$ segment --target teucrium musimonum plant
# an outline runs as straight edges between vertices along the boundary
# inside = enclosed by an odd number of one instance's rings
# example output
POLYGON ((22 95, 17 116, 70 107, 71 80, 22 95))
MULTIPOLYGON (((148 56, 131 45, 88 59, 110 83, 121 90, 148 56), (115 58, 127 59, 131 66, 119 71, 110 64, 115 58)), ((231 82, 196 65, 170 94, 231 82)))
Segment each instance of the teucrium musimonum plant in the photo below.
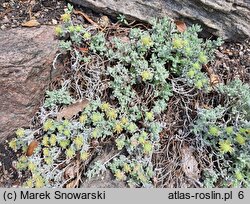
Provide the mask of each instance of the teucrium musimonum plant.
MULTIPOLYGON (((152 29, 144 30, 137 28, 131 28, 125 40, 115 36, 108 40, 104 32, 94 32, 79 25, 75 25, 71 19, 73 7, 68 6, 61 18, 64 23, 56 28, 56 34, 63 39, 59 45, 63 53, 67 52, 71 54, 73 60, 80 59, 72 65, 72 73, 85 74, 83 78, 88 79, 85 85, 94 91, 95 79, 105 80, 106 90, 109 94, 107 98, 102 98, 100 94, 89 96, 90 102, 88 106, 82 110, 80 115, 70 120, 57 121, 53 118, 48 118, 43 122, 40 139, 41 143, 35 154, 28 158, 22 157, 19 161, 20 170, 30 170, 32 175, 26 183, 27 187, 57 186, 64 181, 63 174, 65 170, 60 163, 66 164, 80 158, 81 162, 86 162, 94 149, 93 142, 104 143, 109 140, 113 141, 114 149, 119 152, 116 157, 112 158, 103 164, 98 161, 88 169, 85 175, 90 178, 109 168, 118 180, 125 181, 131 186, 142 186, 147 187, 151 186, 154 173, 152 158, 155 151, 159 148, 160 134, 164 127, 164 122, 160 117, 167 109, 169 99, 173 96, 173 88, 170 80, 176 77, 180 77, 191 87, 196 89, 210 91, 209 81, 206 72, 202 71, 202 66, 212 60, 215 48, 222 42, 198 39, 199 26, 192 26, 182 33, 178 32, 174 23, 167 18, 152 20, 152 29), (97 59, 102 62, 100 68, 96 65, 94 71, 90 73, 84 67, 97 59), (86 48, 88 54, 78 51, 79 47, 86 48)), ((49 108, 71 104, 73 100, 66 89, 60 89, 47 92, 44 108, 49 108)), ((11 141, 10 146, 16 150, 22 148, 19 139, 11 141)), ((20 130, 16 135, 24 135, 20 130)))

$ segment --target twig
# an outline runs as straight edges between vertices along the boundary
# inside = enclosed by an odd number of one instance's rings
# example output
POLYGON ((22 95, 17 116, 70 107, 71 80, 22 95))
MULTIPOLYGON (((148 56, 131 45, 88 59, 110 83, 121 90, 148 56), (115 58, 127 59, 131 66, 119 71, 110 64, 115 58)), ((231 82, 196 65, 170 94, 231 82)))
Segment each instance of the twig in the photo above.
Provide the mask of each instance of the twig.
POLYGON ((75 10, 73 10, 73 13, 77 15, 78 15, 78 14, 82 16, 91 24, 95 26, 100 29, 103 29, 95 22, 86 14, 81 11, 75 10))

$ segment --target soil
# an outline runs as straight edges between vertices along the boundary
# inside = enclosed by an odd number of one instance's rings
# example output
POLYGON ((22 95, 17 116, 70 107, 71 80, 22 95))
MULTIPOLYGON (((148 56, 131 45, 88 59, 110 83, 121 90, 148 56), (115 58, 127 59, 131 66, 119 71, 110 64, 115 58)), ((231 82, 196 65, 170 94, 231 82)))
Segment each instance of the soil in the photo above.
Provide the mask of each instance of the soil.
POLYGON ((18 175, 16 171, 13 166, 14 162, 17 158, 17 155, 4 143, 5 144, 0 144, 0 188, 7 187, 12 187, 16 185, 18 181, 18 175))
MULTIPOLYGON (((64 0, 0 0, 0 29, 3 30, 17 27, 21 27, 21 24, 28 21, 34 17, 41 25, 55 25, 60 23, 60 15, 64 13, 64 9, 68 2, 64 0)), ((250 83, 250 41, 247 40, 242 43, 225 43, 217 50, 215 62, 210 66, 216 75, 225 83, 234 78, 239 78, 247 83, 250 83)), ((15 162, 20 155, 12 151, 8 146, 8 141, 7 141, 0 145, 0 187, 13 187, 20 186, 22 179, 15 169, 15 162)), ((90 10, 87 10, 76 6, 77 10, 86 12, 95 22, 102 14, 96 14, 90 10)), ((85 19, 79 15, 80 16, 75 16, 76 20, 86 24, 85 19)))
MULTIPOLYGON (((22 23, 24 23, 30 20, 35 19, 42 25, 56 25, 60 23, 60 17, 64 12, 64 10, 68 3, 67 0, 0 0, 0 29, 3 30, 11 28, 20 27, 22 23)), ((73 6, 77 10, 82 11, 91 17, 95 22, 103 15, 98 14, 91 10, 77 6, 73 6)), ((85 23, 85 22, 82 16, 76 16, 78 22, 85 23)))
POLYGON ((28 21, 32 19, 36 19, 40 24, 45 25, 49 25, 58 24, 60 19, 60 16, 63 12, 64 7, 66 6, 66 2, 62 0, 0 0, 0 28, 3 30, 10 28, 13 28, 21 26, 21 24, 28 21))

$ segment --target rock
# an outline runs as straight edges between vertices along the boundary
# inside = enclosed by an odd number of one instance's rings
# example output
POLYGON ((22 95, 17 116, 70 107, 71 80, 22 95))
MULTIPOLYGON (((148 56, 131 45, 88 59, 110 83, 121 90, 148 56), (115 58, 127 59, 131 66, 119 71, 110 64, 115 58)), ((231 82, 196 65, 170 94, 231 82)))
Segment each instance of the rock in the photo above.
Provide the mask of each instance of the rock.
POLYGON ((0 29, 1 27, 1 30, 5 30, 6 28, 6 26, 5 25, 1 25, 0 29))
POLYGON ((3 24, 10 23, 10 21, 7 16, 4 16, 3 20, 0 22, 3 24))
POLYGON ((58 41, 54 39, 54 27, 42 26, 39 28, 21 28, 11 29, 4 31, 0 31, 0 80, 0 99, 1 103, 0 108, 0 141, 3 141, 6 137, 11 136, 16 129, 22 127, 29 127, 30 122, 36 111, 38 111, 44 94, 44 90, 50 79, 50 74, 52 63, 58 49, 58 41))
POLYGON ((69 0, 73 3, 88 7, 95 11, 104 13, 116 17, 120 14, 124 14, 129 19, 133 18, 143 21, 148 21, 153 17, 159 17, 168 16, 174 19, 179 19, 183 20, 188 24, 199 23, 204 29, 202 34, 206 37, 213 35, 220 36, 225 40, 240 41, 250 36, 250 4, 249 0, 229 0, 225 1, 217 0, 195 0, 191 1, 187 0, 147 0, 149 1, 141 0, 98 0, 100 1, 92 0, 69 0))
POLYGON ((57 25, 58 23, 56 19, 52 19, 52 23, 53 25, 57 25))

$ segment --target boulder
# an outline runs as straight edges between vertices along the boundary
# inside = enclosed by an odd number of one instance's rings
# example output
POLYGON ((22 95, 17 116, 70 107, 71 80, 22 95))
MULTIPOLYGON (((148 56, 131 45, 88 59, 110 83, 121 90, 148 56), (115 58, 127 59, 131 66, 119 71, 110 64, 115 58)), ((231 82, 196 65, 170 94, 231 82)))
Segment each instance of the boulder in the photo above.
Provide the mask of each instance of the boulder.
POLYGON ((75 0, 69 0, 70 2, 81 5, 84 7, 90 8, 95 11, 104 13, 116 17, 120 14, 124 14, 129 19, 135 19, 148 22, 153 17, 159 17, 168 16, 173 19, 182 20, 188 24, 199 23, 204 30, 202 34, 205 37, 209 37, 212 35, 221 36, 224 40, 233 41, 240 41, 250 37, 250 0, 228 0, 224 1, 220 0, 147 0, 75 0))
POLYGON ((13 135, 13 133, 17 128, 24 127, 29 127, 32 118, 37 111, 38 111, 44 95, 44 89, 49 82, 52 63, 56 55, 58 48, 58 41, 54 39, 54 27, 46 26, 42 26, 39 28, 16 28, 4 31, 0 31, 0 101, 0 142, 7 137, 13 135))

